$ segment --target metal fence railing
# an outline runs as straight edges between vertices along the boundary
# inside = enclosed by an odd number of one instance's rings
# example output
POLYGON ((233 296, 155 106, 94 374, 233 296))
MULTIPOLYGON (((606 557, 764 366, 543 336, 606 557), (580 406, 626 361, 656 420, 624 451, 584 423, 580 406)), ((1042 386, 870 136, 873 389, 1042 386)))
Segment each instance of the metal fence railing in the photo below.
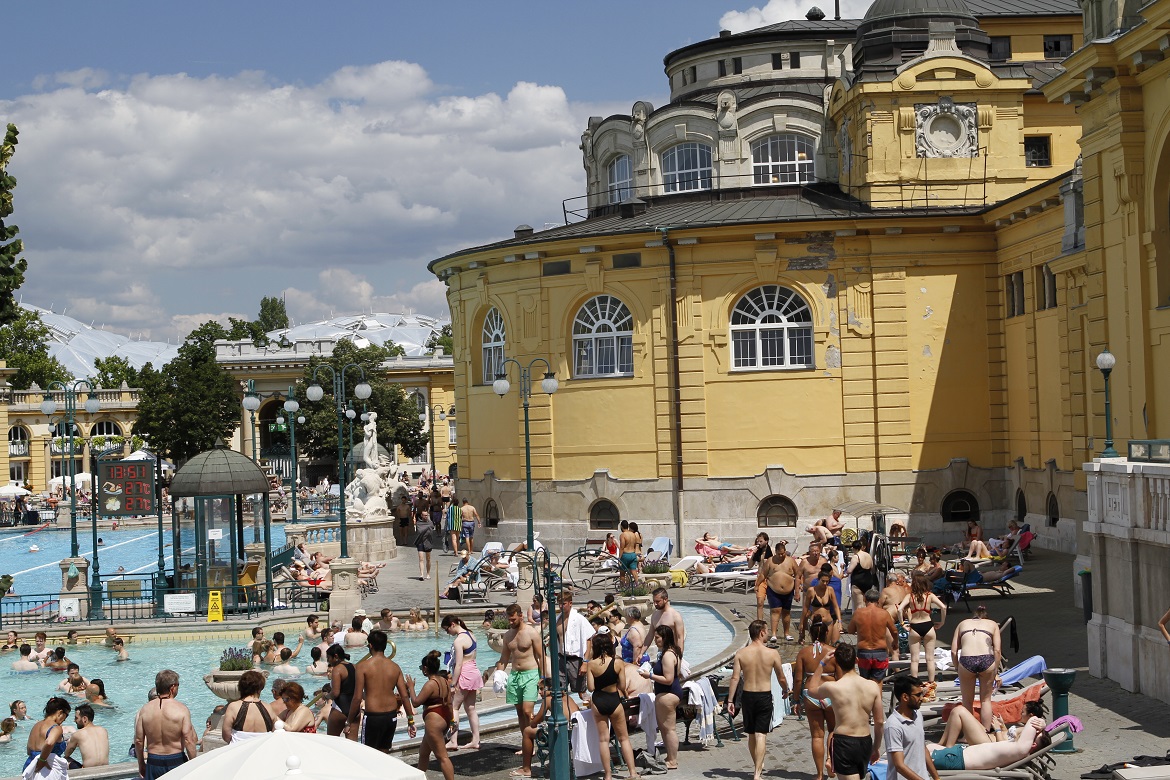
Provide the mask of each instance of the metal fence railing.
POLYGON ((102 587, 101 611, 90 609, 90 595, 87 589, 63 595, 59 593, 21 594, 0 599, 0 627, 5 628, 51 623, 76 625, 147 622, 156 623, 206 623, 212 592, 218 592, 225 619, 239 618, 252 619, 264 614, 291 609, 326 609, 330 591, 319 586, 284 581, 272 584, 273 600, 269 605, 265 583, 243 586, 218 585, 170 587, 168 578, 159 581, 156 576, 134 576, 121 579, 101 577, 102 587))

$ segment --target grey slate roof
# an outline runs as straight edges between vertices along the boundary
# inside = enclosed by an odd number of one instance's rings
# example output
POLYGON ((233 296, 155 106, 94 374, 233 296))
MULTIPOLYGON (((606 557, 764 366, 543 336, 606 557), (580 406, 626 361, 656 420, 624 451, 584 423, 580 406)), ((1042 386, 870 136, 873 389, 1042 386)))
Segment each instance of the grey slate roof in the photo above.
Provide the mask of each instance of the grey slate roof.
POLYGON ((1081 15, 1081 10, 1076 0, 967 0, 967 5, 977 17, 1026 16, 1071 15, 1081 15))

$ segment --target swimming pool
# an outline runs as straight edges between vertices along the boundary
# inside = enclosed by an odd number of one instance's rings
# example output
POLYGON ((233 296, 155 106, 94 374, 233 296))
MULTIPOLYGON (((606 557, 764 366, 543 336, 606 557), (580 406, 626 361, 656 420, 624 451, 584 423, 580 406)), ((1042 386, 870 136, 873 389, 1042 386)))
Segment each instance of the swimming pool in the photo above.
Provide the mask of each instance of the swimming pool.
MULTIPOLYGON (((172 635, 143 635, 128 644, 129 662, 117 663, 113 651, 100 645, 80 645, 67 647, 67 657, 79 664, 83 677, 102 679, 114 708, 96 711, 96 722, 110 731, 111 762, 129 761, 127 751, 132 743, 134 715, 145 701, 157 670, 170 667, 181 675, 178 698, 190 708, 197 735, 202 735, 208 714, 223 701, 214 696, 202 681, 203 675, 218 667, 219 656, 226 647, 243 647, 245 639, 197 632, 172 635)), ((735 634, 730 624, 711 608, 685 605, 676 605, 688 627, 686 658, 696 667, 725 650, 735 634)), ((8 671, 15 654, 7 653, 0 657, 0 704, 6 717, 9 703, 18 698, 27 702, 30 715, 39 718, 44 705, 65 675, 46 671, 22 673, 8 671)), ((449 635, 436 636, 434 632, 419 634, 396 632, 390 636, 397 649, 396 661, 418 682, 418 664, 430 650, 448 651, 452 645, 449 635)), ((0 744, 0 778, 19 775, 24 759, 26 742, 33 720, 20 723, 11 743, 0 744)), ((482 670, 498 661, 498 654, 491 650, 482 631, 472 626, 479 644, 478 663, 482 670)), ((268 626, 266 636, 281 630, 293 638, 304 623, 268 626)), ((295 678, 307 690, 321 687, 326 679, 305 675, 295 678)), ((307 646, 293 663, 303 669, 310 660, 307 646)), ((513 716, 509 709, 495 717, 501 719, 513 716)), ((354 662, 362 656, 361 651, 351 652, 354 662)), ((68 696, 74 707, 82 701, 68 696)), ((49 638, 53 647, 58 636, 49 638)), ((65 724, 73 725, 72 716, 65 724)))
MULTIPOLYGON (((14 588, 18 594, 58 593, 61 586, 60 560, 68 557, 70 550, 70 530, 66 528, 42 530, 14 529, 0 535, 0 574, 13 574, 14 588), (29 552, 33 544, 39 549, 35 552, 29 552)), ((113 574, 122 566, 128 574, 153 572, 157 570, 158 552, 157 527, 121 527, 117 532, 104 528, 98 532, 103 543, 99 548, 100 571, 103 576, 113 574)), ((180 529, 180 541, 184 562, 189 562, 194 554, 194 527, 188 526, 180 529)), ((79 555, 89 558, 93 555, 89 529, 79 530, 79 555)), ((169 521, 164 530, 164 556, 168 571, 172 564, 172 539, 169 521)), ((277 549, 285 544, 284 524, 272 524, 272 549, 277 549)), ((254 530, 245 525, 244 538, 246 543, 254 542, 254 530)), ((259 541, 263 539, 261 529, 259 541)))

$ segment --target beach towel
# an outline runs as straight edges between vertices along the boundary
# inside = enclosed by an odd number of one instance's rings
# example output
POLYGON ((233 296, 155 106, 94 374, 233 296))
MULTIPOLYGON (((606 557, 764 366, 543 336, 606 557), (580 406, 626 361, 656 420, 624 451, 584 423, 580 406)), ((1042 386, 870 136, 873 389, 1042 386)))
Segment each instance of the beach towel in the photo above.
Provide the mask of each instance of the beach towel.
MULTIPOLYGON (((1043 694, 1044 683, 1040 682, 1028 687, 1017 696, 1001 701, 992 700, 993 713, 1000 716, 1005 723, 1010 724, 1023 722, 1025 718, 1025 706, 1027 702, 1040 700, 1043 694)), ((957 703, 949 703, 943 707, 942 714, 943 721, 947 720, 957 703)), ((980 712, 980 699, 975 699, 972 711, 977 718, 980 712)))
POLYGON ((584 709, 572 714, 572 721, 575 727, 570 731, 571 737, 571 754, 575 776, 580 777, 604 771, 599 750, 599 736, 592 709, 584 709))

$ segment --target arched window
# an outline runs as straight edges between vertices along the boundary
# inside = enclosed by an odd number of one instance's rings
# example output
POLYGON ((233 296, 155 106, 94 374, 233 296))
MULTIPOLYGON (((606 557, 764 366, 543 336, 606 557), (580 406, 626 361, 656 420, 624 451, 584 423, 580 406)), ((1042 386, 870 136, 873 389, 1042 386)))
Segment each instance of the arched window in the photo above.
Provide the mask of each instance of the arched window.
POLYGON ((731 315, 731 332, 733 352, 733 367, 739 369, 760 369, 790 367, 813 368, 812 314, 806 302, 792 290, 776 285, 764 285, 748 292, 737 303, 731 315))
POLYGON ((1026 497, 1022 489, 1017 489, 1016 496, 1016 509, 1015 518, 1018 523, 1024 523, 1028 512, 1026 497))
POLYGON ((91 431, 91 436, 122 436, 122 429, 115 421, 109 420, 103 420, 94 424, 91 431))
POLYGON ((704 144, 689 142, 676 145, 663 153, 661 159, 661 166, 664 192, 669 193, 711 189, 712 158, 711 148, 704 144))
POLYGON ((1046 504, 1046 509, 1047 523, 1048 527, 1056 527, 1060 518, 1060 510, 1059 503, 1054 493, 1049 493, 1046 504))
POLYGON ((608 203, 613 204, 620 203, 632 196, 632 169, 630 155, 621 155, 612 161, 608 167, 608 203))
POLYGON ((620 523, 620 515, 615 504, 607 499, 599 499, 590 509, 590 529, 595 530, 602 530, 607 531, 616 530, 620 523))
POLYGON ((944 498, 941 509, 942 518, 944 522, 965 522, 970 520, 979 521, 979 508, 977 500, 973 494, 965 490, 954 490, 944 498))
POLYGON ((502 317, 497 309, 492 307, 485 318, 482 333, 482 343, 483 369, 482 376, 483 384, 490 385, 494 382, 498 374, 502 372, 505 358, 505 327, 502 317))
POLYGON ((30 437, 27 429, 19 425, 10 428, 8 433, 9 449, 9 457, 24 457, 30 455, 30 437))
POLYGON ((789 133, 770 136, 759 140, 751 145, 753 168, 753 184, 757 186, 765 185, 799 183, 815 181, 814 142, 810 137, 789 133))
POLYGON ((757 511, 757 521, 759 527, 795 527, 799 516, 794 503, 786 496, 774 495, 766 498, 760 502, 757 511))
POLYGON ((500 520, 500 511, 497 503, 494 499, 488 498, 484 505, 484 510, 483 514, 487 527, 492 528, 498 527, 500 520))
MULTIPOLYGON (((63 420, 53 425, 51 429, 51 434, 54 438, 67 437, 70 435, 69 428, 63 420)), ((72 434, 74 438, 80 438, 82 435, 79 426, 72 424, 72 434)))
POLYGON ((618 298, 608 295, 599 295, 586 302, 578 312, 573 325, 574 377, 633 376, 632 338, 633 320, 629 310, 618 298))

